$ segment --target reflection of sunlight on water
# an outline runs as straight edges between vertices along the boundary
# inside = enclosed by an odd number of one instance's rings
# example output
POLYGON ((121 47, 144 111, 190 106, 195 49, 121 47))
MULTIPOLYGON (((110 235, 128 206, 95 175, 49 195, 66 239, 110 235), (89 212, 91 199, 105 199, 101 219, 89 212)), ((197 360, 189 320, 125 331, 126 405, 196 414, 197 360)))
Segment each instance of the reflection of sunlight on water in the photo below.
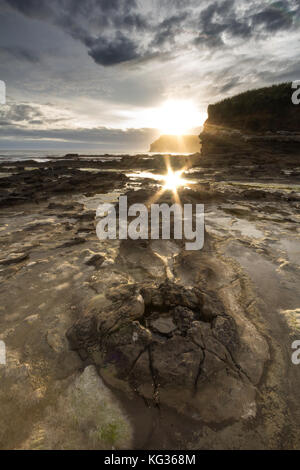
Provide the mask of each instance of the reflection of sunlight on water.
POLYGON ((127 177, 132 178, 139 178, 143 179, 144 178, 149 179, 160 180, 162 179, 162 175, 155 174, 150 172, 138 172, 134 173, 130 173, 126 174, 127 177))
POLYGON ((144 172, 130 173, 125 176, 130 178, 151 179, 160 182, 161 186, 166 190, 171 190, 175 191, 179 187, 187 186, 191 184, 195 184, 195 181, 183 178, 182 175, 184 170, 176 171, 169 169, 168 173, 164 175, 162 174, 157 174, 149 172, 144 172))
POLYGON ((167 174, 164 178, 165 183, 164 185, 164 189, 169 189, 175 191, 176 191, 177 187, 183 186, 183 185, 187 184, 187 180, 183 179, 181 175, 182 175, 183 171, 177 171, 175 172, 170 169, 169 169, 167 174))

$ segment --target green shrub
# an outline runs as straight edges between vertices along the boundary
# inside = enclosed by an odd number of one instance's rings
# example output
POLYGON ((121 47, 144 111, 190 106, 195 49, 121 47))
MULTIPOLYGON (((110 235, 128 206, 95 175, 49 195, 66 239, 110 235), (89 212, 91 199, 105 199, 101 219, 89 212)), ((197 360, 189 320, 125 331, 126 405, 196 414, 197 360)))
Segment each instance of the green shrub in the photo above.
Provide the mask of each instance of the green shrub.
POLYGON ((247 129, 254 132, 269 130, 274 131, 278 129, 289 130, 300 130, 300 106, 293 105, 291 99, 293 91, 290 82, 259 89, 250 90, 232 97, 223 100, 215 104, 209 105, 208 110, 208 123, 233 127, 240 129, 247 129))

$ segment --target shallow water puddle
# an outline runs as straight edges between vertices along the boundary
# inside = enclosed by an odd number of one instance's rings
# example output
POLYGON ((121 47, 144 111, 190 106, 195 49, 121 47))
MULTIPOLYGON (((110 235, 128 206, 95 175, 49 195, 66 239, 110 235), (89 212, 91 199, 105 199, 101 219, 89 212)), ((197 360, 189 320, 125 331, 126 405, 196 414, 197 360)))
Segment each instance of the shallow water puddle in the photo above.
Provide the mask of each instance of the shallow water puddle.
POLYGON ((90 210, 94 210, 96 211, 99 205, 102 204, 109 203, 113 204, 117 202, 122 192, 121 192, 117 190, 115 191, 104 194, 97 194, 89 197, 84 195, 74 199, 78 202, 84 205, 86 209, 90 210))

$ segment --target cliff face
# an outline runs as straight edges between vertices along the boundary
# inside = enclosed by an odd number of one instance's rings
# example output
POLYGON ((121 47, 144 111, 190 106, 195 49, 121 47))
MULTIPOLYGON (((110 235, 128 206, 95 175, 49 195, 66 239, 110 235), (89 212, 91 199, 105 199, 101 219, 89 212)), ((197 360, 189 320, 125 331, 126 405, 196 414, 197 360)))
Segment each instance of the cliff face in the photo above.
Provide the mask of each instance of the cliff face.
POLYGON ((243 132, 238 129, 230 127, 211 124, 206 120, 203 131, 199 136, 202 143, 202 155, 215 154, 213 155, 235 153, 237 158, 243 158, 243 155, 247 155, 250 158, 261 149, 262 151, 261 158, 271 158, 279 152, 296 153, 300 156, 300 133, 285 131, 258 133, 256 134, 243 132))
POLYGON ((157 152, 162 153, 166 152, 177 153, 195 153, 200 151, 200 145, 199 136, 195 135, 175 136, 173 135, 164 135, 159 137, 156 141, 151 144, 150 148, 150 152, 157 152))
POLYGON ((291 85, 284 84, 265 89, 250 91, 208 107, 208 118, 200 135, 202 147, 201 154, 201 165, 227 169, 229 178, 236 171, 243 167, 244 176, 250 175, 259 177, 274 176, 282 171, 287 171, 300 166, 300 106, 293 105, 291 100, 292 92, 291 85))
POLYGON ((240 161, 256 165, 268 163, 276 164, 278 167, 283 165, 283 161, 289 155, 298 165, 300 158, 300 106, 293 105, 291 99, 293 91, 290 84, 283 84, 251 91, 230 98, 208 107, 208 118, 200 135, 202 146, 202 159, 204 164, 207 156, 208 161, 229 166, 240 161))

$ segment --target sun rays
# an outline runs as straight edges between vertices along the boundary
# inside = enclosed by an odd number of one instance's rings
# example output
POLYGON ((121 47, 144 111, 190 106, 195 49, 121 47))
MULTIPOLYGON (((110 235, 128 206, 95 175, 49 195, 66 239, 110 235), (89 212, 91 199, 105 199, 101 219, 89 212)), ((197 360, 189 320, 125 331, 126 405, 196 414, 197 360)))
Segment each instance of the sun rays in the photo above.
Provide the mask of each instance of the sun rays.
POLYGON ((167 155, 164 156, 166 171, 166 173, 162 174, 154 175, 153 180, 154 179, 160 182, 161 186, 156 192, 150 199, 147 204, 153 204, 157 202, 167 191, 171 192, 175 202, 181 205, 181 203, 178 191, 181 188, 189 187, 189 185, 194 183, 194 181, 183 177, 184 173, 188 170, 190 166, 188 162, 179 170, 175 170, 173 169, 170 161, 170 157, 167 155))
POLYGON ((178 187, 182 186, 187 183, 187 180, 183 179, 182 176, 184 170, 177 171, 173 171, 170 167, 168 170, 167 176, 166 174, 163 178, 165 182, 163 188, 166 190, 171 190, 176 193, 178 187))

